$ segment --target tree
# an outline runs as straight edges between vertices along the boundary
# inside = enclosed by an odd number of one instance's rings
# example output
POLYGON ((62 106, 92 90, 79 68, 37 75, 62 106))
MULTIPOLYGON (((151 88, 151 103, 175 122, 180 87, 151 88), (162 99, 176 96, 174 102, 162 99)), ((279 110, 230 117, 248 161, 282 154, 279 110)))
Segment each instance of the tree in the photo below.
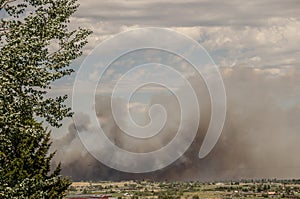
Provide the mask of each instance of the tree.
POLYGON ((71 62, 82 54, 82 49, 87 42, 87 36, 92 32, 81 28, 69 30, 70 17, 78 8, 77 0, 0 0, 0 14, 6 14, 4 18, 0 19, 0 146, 0 198, 62 198, 70 184, 69 180, 60 176, 60 164, 52 172, 50 167, 53 154, 49 154, 50 140, 50 131, 44 126, 48 124, 54 127, 60 127, 62 119, 72 115, 69 108, 64 105, 67 95, 50 98, 45 96, 51 87, 51 83, 73 72, 69 66, 71 62))

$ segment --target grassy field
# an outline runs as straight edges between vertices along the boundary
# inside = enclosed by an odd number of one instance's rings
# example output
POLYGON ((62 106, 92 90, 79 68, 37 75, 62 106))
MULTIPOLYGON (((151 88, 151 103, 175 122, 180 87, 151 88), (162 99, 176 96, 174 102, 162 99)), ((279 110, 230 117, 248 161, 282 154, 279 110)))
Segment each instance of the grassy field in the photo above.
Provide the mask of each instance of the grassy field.
POLYGON ((300 198, 300 181, 292 180, 259 180, 255 181, 251 180, 245 181, 229 182, 215 182, 211 183, 195 182, 164 182, 142 181, 133 181, 111 182, 106 181, 104 182, 73 182, 69 190, 69 195, 78 195, 86 194, 93 195, 91 194, 105 195, 114 198, 160 198, 162 199, 175 198, 198 199, 196 198, 215 199, 238 198, 300 198))

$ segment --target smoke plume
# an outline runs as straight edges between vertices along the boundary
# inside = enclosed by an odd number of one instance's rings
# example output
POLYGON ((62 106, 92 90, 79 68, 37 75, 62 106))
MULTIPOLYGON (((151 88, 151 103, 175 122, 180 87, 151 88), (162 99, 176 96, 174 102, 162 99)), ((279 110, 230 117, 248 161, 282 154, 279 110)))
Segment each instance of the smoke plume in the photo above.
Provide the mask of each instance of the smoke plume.
MULTIPOLYGON (((65 137, 54 141, 53 147, 57 149, 54 164, 61 161, 63 175, 71 176, 73 180, 121 180, 128 179, 177 180, 219 180, 249 178, 295 178, 300 177, 300 159, 297 153, 300 149, 299 141, 300 117, 300 70, 295 67, 269 68, 257 68, 236 67, 221 69, 227 94, 227 115, 225 125, 221 136, 217 144, 208 156, 203 159, 198 159, 198 153, 210 120, 210 101, 208 92, 202 79, 197 76, 190 77, 189 81, 197 92, 201 113, 201 119, 197 136, 191 146, 182 157, 169 166, 161 170, 144 174, 131 174, 117 171, 104 165, 90 155, 79 140, 74 124, 71 124, 65 137)), ((149 140, 135 140, 122 132, 115 123, 112 114, 110 103, 110 97, 105 95, 96 96, 96 111, 99 121, 110 140, 119 146, 129 151, 142 152, 153 151, 165 145, 174 137, 180 121, 180 108, 174 96, 167 93, 153 96, 150 104, 160 104, 166 108, 168 115, 167 123, 159 135, 149 140)), ((82 124, 77 124, 77 128, 83 128, 89 131, 89 117, 81 115, 82 124)), ((137 103, 132 105, 132 112, 148 112, 147 107, 137 103)), ((148 123, 147 113, 145 119, 137 122, 141 124, 148 123)), ((117 99, 121 107, 127 107, 121 99, 117 99)), ((122 118, 122 113, 118 116, 122 118)), ((187 125, 186 132, 189 130, 187 125)))

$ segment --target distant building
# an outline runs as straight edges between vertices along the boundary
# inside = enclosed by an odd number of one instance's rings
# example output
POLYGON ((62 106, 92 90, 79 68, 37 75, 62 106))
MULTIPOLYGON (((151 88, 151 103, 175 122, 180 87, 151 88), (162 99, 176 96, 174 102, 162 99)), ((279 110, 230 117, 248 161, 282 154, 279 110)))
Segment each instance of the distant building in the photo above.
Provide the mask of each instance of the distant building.
POLYGON ((276 192, 271 191, 273 192, 269 192, 266 194, 271 195, 276 195, 276 192))

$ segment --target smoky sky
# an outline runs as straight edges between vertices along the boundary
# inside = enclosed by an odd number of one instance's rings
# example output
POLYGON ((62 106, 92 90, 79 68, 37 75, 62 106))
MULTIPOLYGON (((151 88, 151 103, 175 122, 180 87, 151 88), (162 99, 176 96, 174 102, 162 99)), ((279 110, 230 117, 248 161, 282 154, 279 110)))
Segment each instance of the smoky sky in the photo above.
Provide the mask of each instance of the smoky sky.
MULTIPOLYGON (((156 27, 167 28, 189 36, 206 49, 220 69, 224 81, 227 97, 227 110, 226 119, 222 134, 213 150, 203 160, 197 157, 208 127, 211 115, 209 94, 202 78, 189 71, 188 78, 197 95, 201 112, 197 135, 189 149, 177 160, 167 167, 154 172, 141 174, 124 173, 108 167, 97 160, 85 149, 78 136, 78 130, 93 131, 89 117, 79 113, 80 120, 76 127, 74 123, 64 123, 63 137, 53 136, 52 150, 57 152, 52 163, 54 167, 61 161, 63 176, 69 176, 74 180, 118 180, 133 179, 170 180, 198 180, 202 181, 239 179, 244 178, 300 178, 300 159, 298 153, 300 149, 300 82, 299 51, 300 11, 299 0, 261 0, 247 1, 235 0, 229 1, 213 0, 181 0, 153 1, 137 0, 128 1, 122 0, 78 0, 81 5, 71 19, 70 29, 77 27, 90 28, 93 32, 82 54, 87 57, 97 45, 123 31, 146 27, 156 27)), ((123 99, 111 99, 104 88, 95 98, 95 109, 98 120, 107 136, 114 144, 126 150, 142 153, 157 150, 170 142, 175 135, 180 123, 180 108, 175 96, 166 90, 151 87, 151 95, 141 96, 148 99, 142 103, 138 101, 130 105, 133 118, 140 126, 149 123, 148 111, 151 105, 159 104, 166 108, 168 118, 165 126, 158 135, 150 139, 138 140, 124 134, 113 119, 110 100, 117 100, 120 110, 128 108, 123 99)), ((71 94, 75 75, 54 83, 53 95, 71 94)), ((73 62, 71 66, 77 71, 84 57, 73 62)), ((124 123, 129 122, 121 110, 118 115, 124 123)), ((128 63, 121 63, 118 72, 123 73, 128 63)), ((190 129, 187 124, 184 132, 188 134, 190 129)), ((92 74, 89 78, 99 78, 92 74)), ((191 113, 190 122, 194 119, 191 113)), ((112 81, 109 76, 108 84, 112 81)), ((189 112, 195 108, 191 106, 189 112)))
MULTIPOLYGON (((210 102, 206 87, 202 79, 197 76, 190 77, 189 81, 197 92, 197 96, 200 102, 201 116, 200 124, 196 138, 184 155, 172 164, 161 170, 144 174, 133 174, 121 172, 107 167, 99 162, 88 153, 78 138, 75 126, 71 124, 67 133, 63 138, 55 140, 53 146, 57 151, 53 164, 62 163, 62 174, 68 176, 75 180, 121 180, 128 179, 177 180, 219 180, 249 178, 299 178, 300 162, 297 153, 300 149, 299 141, 300 95, 299 69, 295 67, 289 67, 279 74, 253 68, 236 67, 221 69, 227 93, 227 116, 222 134, 217 144, 208 156, 203 159, 198 159, 198 153, 210 120, 210 102)), ((97 116, 109 138, 117 145, 126 149, 142 152, 155 149, 168 142, 177 131, 179 109, 173 95, 161 94, 152 97, 151 104, 159 103, 166 108, 168 115, 168 120, 161 137, 144 143, 135 142, 126 137, 114 122, 112 117, 109 96, 97 96, 95 100, 97 116)), ((81 124, 76 125, 89 131, 89 118, 82 115, 81 124)), ((122 106, 122 100, 119 105, 122 106)))
MULTIPOLYGON (((53 150, 58 150, 52 164, 62 163, 62 175, 70 176, 74 180, 121 180, 125 179, 182 180, 219 180, 249 178, 299 178, 300 160, 297 153, 300 148, 299 142, 300 83, 299 54, 300 8, 298 0, 275 1, 265 0, 248 2, 236 0, 232 1, 208 0, 199 1, 193 0, 183 1, 179 0, 167 1, 125 1, 121 0, 107 1, 86 0, 81 2, 77 13, 71 19, 71 27, 88 27, 94 31, 84 52, 85 57, 101 42, 123 31, 152 26, 166 28, 177 31, 191 37, 206 49, 220 69, 224 82, 227 95, 227 113, 223 132, 218 142, 210 154, 203 159, 197 157, 210 120, 210 99, 204 82, 198 75, 189 75, 189 80, 197 94, 200 106, 201 114, 200 124, 196 138, 184 155, 172 164, 162 170, 143 174, 135 174, 120 172, 103 165, 90 155, 79 140, 77 133, 78 128, 88 131, 92 131, 88 117, 80 114, 80 121, 76 129, 74 124, 64 123, 68 128, 60 138, 54 136, 53 150)), ((180 111, 176 98, 168 92, 160 90, 153 95, 147 95, 149 106, 144 106, 139 102, 131 104, 133 119, 142 126, 150 121, 147 115, 150 104, 160 104, 166 108, 168 115, 166 124, 159 136, 150 140, 141 141, 132 139, 122 132, 116 124, 112 116, 110 103, 111 97, 104 92, 95 98, 95 108, 98 119, 106 134, 113 143, 129 151, 144 152, 155 150, 169 142, 174 137, 180 121, 180 111)), ((69 79, 56 83, 57 94, 71 94, 74 75, 69 79)), ((123 99, 115 99, 120 107, 127 107, 123 99)), ((73 65, 76 71, 80 65, 76 60, 73 65)), ((189 134, 189 127, 185 126, 185 131, 189 134)), ((120 65, 123 69, 126 64, 120 65)), ((121 111, 119 117, 123 118, 121 111)), ((127 122, 125 117, 122 122, 127 122)))

